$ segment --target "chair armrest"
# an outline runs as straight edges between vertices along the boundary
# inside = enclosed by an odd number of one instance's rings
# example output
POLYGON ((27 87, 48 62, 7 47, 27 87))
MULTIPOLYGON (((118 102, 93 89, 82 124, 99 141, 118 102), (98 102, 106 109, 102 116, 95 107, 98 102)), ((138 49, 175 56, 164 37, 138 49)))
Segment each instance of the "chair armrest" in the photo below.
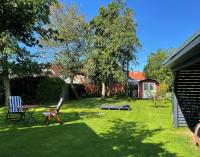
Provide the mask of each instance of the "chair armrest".
POLYGON ((48 108, 56 108, 56 105, 51 105, 53 106, 48 106, 48 108))

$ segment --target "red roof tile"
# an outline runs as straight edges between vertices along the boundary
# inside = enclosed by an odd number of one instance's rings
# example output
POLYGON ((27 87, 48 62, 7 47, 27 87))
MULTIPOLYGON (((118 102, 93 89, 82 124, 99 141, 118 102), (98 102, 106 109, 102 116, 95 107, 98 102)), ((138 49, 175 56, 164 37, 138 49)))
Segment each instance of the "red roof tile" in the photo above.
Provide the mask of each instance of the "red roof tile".
POLYGON ((55 77, 60 77, 61 76, 60 71, 58 67, 58 66, 53 64, 51 67, 52 73, 54 74, 51 74, 55 77))
POLYGON ((146 79, 143 72, 129 72, 129 78, 139 81, 146 79))

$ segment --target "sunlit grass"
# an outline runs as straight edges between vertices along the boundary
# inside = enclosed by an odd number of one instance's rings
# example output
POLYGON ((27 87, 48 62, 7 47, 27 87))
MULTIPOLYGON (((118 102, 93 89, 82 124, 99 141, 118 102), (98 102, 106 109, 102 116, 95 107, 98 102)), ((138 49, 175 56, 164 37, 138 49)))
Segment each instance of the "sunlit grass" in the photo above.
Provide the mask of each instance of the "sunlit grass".
POLYGON ((46 127, 42 113, 45 109, 44 107, 38 108, 34 115, 38 122, 37 124, 28 124, 24 126, 23 123, 5 122, 6 108, 0 108, 0 157, 24 157, 28 156, 31 157, 40 156, 51 157, 58 156, 81 157, 151 157, 166 156, 173 157, 177 156, 184 157, 196 157, 200 156, 200 150, 195 146, 192 133, 186 128, 182 128, 176 129, 172 127, 171 107, 171 103, 159 103, 155 109, 153 102, 149 100, 133 100, 123 97, 125 98, 109 98, 105 100, 90 98, 70 101, 66 101, 62 107, 60 115, 64 124, 62 125, 57 124, 55 120, 51 121, 50 125, 46 127), (100 106, 107 103, 108 104, 129 104, 133 110, 130 111, 110 111, 100 110, 100 106))

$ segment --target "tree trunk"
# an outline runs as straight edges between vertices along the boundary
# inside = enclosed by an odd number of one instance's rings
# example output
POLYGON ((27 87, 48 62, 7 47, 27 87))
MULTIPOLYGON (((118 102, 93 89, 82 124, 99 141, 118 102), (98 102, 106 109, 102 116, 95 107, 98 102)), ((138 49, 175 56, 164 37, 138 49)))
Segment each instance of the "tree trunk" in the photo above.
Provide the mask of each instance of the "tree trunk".
POLYGON ((8 105, 9 101, 8 103, 9 99, 9 96, 11 96, 10 85, 10 83, 8 75, 4 75, 3 78, 4 87, 5 93, 5 104, 8 105))
POLYGON ((8 57, 5 51, 5 43, 1 45, 0 48, 0 52, 2 55, 2 67, 3 73, 2 71, 3 80, 5 95, 5 104, 8 105, 8 100, 10 95, 11 97, 10 85, 9 76, 8 61, 8 57))
POLYGON ((100 83, 102 84, 102 90, 101 94, 102 96, 100 97, 105 98, 106 91, 105 82, 100 83))
POLYGON ((74 93, 77 99, 79 99, 80 98, 73 84, 73 79, 75 77, 73 77, 71 78, 70 79, 70 83, 72 90, 74 93))
POLYGON ((126 78, 125 91, 125 95, 128 96, 129 94, 129 85, 128 81, 129 77, 129 63, 127 58, 127 65, 126 74, 126 78))

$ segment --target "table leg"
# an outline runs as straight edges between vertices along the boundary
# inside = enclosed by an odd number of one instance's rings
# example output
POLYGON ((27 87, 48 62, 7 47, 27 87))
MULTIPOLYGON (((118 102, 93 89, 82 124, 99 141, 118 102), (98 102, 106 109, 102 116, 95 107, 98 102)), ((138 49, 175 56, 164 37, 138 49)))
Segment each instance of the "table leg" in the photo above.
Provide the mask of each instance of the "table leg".
POLYGON ((23 114, 22 117, 23 124, 25 125, 26 121, 26 118, 27 110, 25 109, 23 114))
POLYGON ((33 108, 35 109, 31 112, 30 113, 27 109, 28 119, 27 117, 27 121, 28 123, 31 119, 36 123, 38 122, 36 120, 32 115, 35 111, 36 108, 33 108))

